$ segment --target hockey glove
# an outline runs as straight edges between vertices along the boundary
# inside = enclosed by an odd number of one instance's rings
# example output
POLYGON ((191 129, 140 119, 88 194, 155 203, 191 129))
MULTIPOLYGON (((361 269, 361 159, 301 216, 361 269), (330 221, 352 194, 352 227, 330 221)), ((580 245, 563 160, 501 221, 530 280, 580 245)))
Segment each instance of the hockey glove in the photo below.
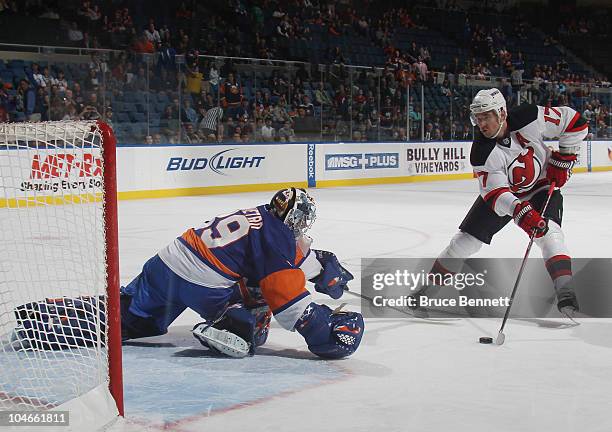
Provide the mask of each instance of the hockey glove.
POLYGON ((332 299, 337 299, 341 297, 346 287, 348 282, 354 279, 353 275, 340 264, 336 256, 332 252, 312 249, 312 250, 323 268, 320 274, 316 277, 309 280, 315 284, 315 291, 329 295, 332 299))
POLYGON ((547 166, 546 176, 550 183, 554 182, 557 187, 562 187, 569 179, 572 173, 572 169, 577 159, 576 154, 562 154, 557 151, 553 151, 547 166))
POLYGON ((526 201, 527 202, 522 202, 516 205, 513 216, 515 223, 529 235, 535 232, 535 237, 539 238, 545 235, 548 229, 547 223, 536 210, 533 209, 530 203, 526 201))
POLYGON ((57 298, 49 298, 17 306, 13 311, 16 321, 16 326, 12 336, 12 341, 18 349, 51 350, 61 350, 76 347, 84 347, 95 346, 100 342, 104 347, 106 330, 105 304, 104 296, 81 296, 72 298, 65 297, 57 298))
POLYGON ((328 306, 310 303, 296 323, 295 328, 304 338, 310 351, 320 357, 332 359, 347 357, 356 351, 361 341, 364 331, 364 323, 362 315, 356 312, 333 312, 328 306))

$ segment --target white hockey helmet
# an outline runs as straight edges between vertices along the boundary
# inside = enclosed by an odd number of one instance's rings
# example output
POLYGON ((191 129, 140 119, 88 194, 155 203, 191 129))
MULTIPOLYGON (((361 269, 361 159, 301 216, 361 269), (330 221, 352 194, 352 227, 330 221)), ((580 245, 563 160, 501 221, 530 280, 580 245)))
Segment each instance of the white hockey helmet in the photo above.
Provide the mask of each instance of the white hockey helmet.
POLYGON ((280 190, 273 197, 270 203, 270 212, 282 221, 292 230, 296 238, 304 234, 312 225, 316 218, 316 205, 314 200, 304 189, 292 187, 280 190))
POLYGON ((470 119, 473 126, 477 126, 476 114, 491 111, 495 111, 501 123, 501 116, 502 110, 507 113, 505 98, 499 90, 495 88, 490 89, 483 89, 478 92, 470 105, 470 119))

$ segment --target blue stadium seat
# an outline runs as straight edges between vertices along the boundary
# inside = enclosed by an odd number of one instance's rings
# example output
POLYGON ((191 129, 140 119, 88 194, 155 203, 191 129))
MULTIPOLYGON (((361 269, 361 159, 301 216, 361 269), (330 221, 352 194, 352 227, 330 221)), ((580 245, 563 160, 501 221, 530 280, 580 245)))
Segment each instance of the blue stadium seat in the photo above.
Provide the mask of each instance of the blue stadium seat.
POLYGON ((120 101, 116 100, 112 103, 113 110, 116 112, 123 112, 125 111, 124 107, 124 103, 120 101))
POLYGON ((4 71, 0 71, 0 79, 5 83, 13 83, 14 77, 12 70, 2 70, 4 71))
POLYGON ((130 117, 133 122, 141 122, 139 123, 145 122, 146 118, 144 113, 140 112, 132 111, 128 113, 130 117))
POLYGON ((136 112, 137 110, 136 105, 135 103, 126 101, 126 102, 123 103, 123 111, 126 112, 136 112))
POLYGON ((118 124, 123 124, 131 122, 128 114, 124 112, 115 112, 114 116, 118 124))

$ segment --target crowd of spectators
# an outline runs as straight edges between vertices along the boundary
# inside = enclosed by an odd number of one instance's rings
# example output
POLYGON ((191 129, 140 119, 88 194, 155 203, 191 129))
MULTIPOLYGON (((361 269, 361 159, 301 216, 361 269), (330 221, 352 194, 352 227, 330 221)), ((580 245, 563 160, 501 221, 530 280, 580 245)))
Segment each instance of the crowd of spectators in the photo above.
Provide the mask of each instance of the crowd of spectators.
MULTIPOLYGON (((302 0, 282 2, 231 0, 236 26, 225 17, 211 15, 201 22, 205 31, 196 38, 189 23, 198 16, 191 2, 176 3, 168 20, 137 14, 123 3, 82 0, 65 22, 67 38, 73 46, 123 48, 109 57, 95 54, 68 79, 61 66, 32 64, 25 67, 25 76, 14 83, 0 82, 0 120, 33 121, 100 118, 119 126, 126 122, 142 124, 141 118, 123 116, 119 121, 113 113, 116 101, 133 102, 123 98, 126 94, 147 93, 155 103, 139 110, 146 115, 147 127, 131 128, 132 139, 147 143, 224 141, 241 142, 290 141, 319 138, 326 141, 451 140, 471 139, 472 130, 466 110, 475 89, 465 85, 465 78, 505 77, 498 84, 511 106, 528 100, 544 105, 573 105, 583 109, 598 137, 608 137, 610 126, 609 99, 606 105, 586 90, 573 90, 573 85, 596 80, 573 72, 562 57, 554 66, 528 62, 521 51, 510 52, 507 48, 507 36, 502 26, 465 22, 464 42, 472 55, 466 59, 458 57, 440 69, 430 66, 437 53, 431 47, 414 41, 406 50, 394 46, 397 29, 425 29, 416 8, 380 8, 380 4, 364 0, 359 7, 338 7, 331 3, 302 0), (359 34, 383 51, 387 60, 382 68, 349 68, 350 60, 341 47, 330 44, 323 73, 309 65, 290 72, 271 59, 284 53, 289 40, 310 40, 310 24, 323 27, 331 41, 346 33, 359 34), (263 71, 250 71, 239 61, 220 61, 200 54, 243 55, 271 61, 258 63, 268 68, 263 71), (238 27, 245 24, 252 32, 246 41, 238 27), (145 62, 138 54, 153 54, 153 62, 145 62), (414 90, 425 86, 425 100, 414 90), (184 54, 185 61, 177 65, 176 54, 184 54), (529 81, 522 79, 525 73, 534 78, 529 81)), ((0 13, 30 13, 49 19, 62 20, 61 9, 54 2, 0 0, 0 13)), ((525 38, 526 21, 518 18, 515 37, 525 38)), ((545 38, 544 44, 557 43, 553 38, 545 38)), ((460 8, 452 1, 449 8, 460 8)))

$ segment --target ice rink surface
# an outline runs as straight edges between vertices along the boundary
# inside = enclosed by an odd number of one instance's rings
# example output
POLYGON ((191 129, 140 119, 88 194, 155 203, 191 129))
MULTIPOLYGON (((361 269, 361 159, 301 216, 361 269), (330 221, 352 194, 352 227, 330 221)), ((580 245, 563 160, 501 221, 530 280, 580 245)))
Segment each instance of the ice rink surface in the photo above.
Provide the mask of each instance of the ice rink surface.
MULTIPOLYGON (((164 337, 137 340, 124 348, 124 367, 126 418, 110 428, 114 431, 158 430, 193 431, 478 431, 612 431, 610 390, 612 386, 612 319, 583 319, 580 326, 568 328, 562 320, 510 320, 505 331, 507 338, 504 346, 478 344, 479 336, 495 336, 501 322, 497 319, 450 319, 439 323, 413 319, 366 319, 366 331, 361 346, 353 356, 341 361, 320 361, 309 353, 300 334, 287 332, 273 322, 268 342, 255 357, 231 359, 214 356, 191 337, 189 329, 200 320, 194 313, 183 313, 164 337)), ((359 291, 359 266, 361 257, 434 257, 445 247, 477 194, 477 183, 473 180, 310 190, 318 204, 317 219, 309 234, 315 239, 312 247, 334 251, 356 278, 350 290, 359 291)), ((181 233, 215 215, 268 202, 272 192, 119 202, 121 281, 125 284, 138 274, 145 261, 181 233)), ((612 173, 576 174, 564 188, 565 206, 563 226, 572 257, 611 257, 612 236, 612 173)), ((476 256, 522 258, 529 238, 511 223, 476 256)), ((346 310, 360 310, 359 298, 347 295, 337 301, 317 294, 315 300, 333 307, 347 301, 346 310)), ((539 250, 534 247, 531 257, 540 257, 539 250)))

